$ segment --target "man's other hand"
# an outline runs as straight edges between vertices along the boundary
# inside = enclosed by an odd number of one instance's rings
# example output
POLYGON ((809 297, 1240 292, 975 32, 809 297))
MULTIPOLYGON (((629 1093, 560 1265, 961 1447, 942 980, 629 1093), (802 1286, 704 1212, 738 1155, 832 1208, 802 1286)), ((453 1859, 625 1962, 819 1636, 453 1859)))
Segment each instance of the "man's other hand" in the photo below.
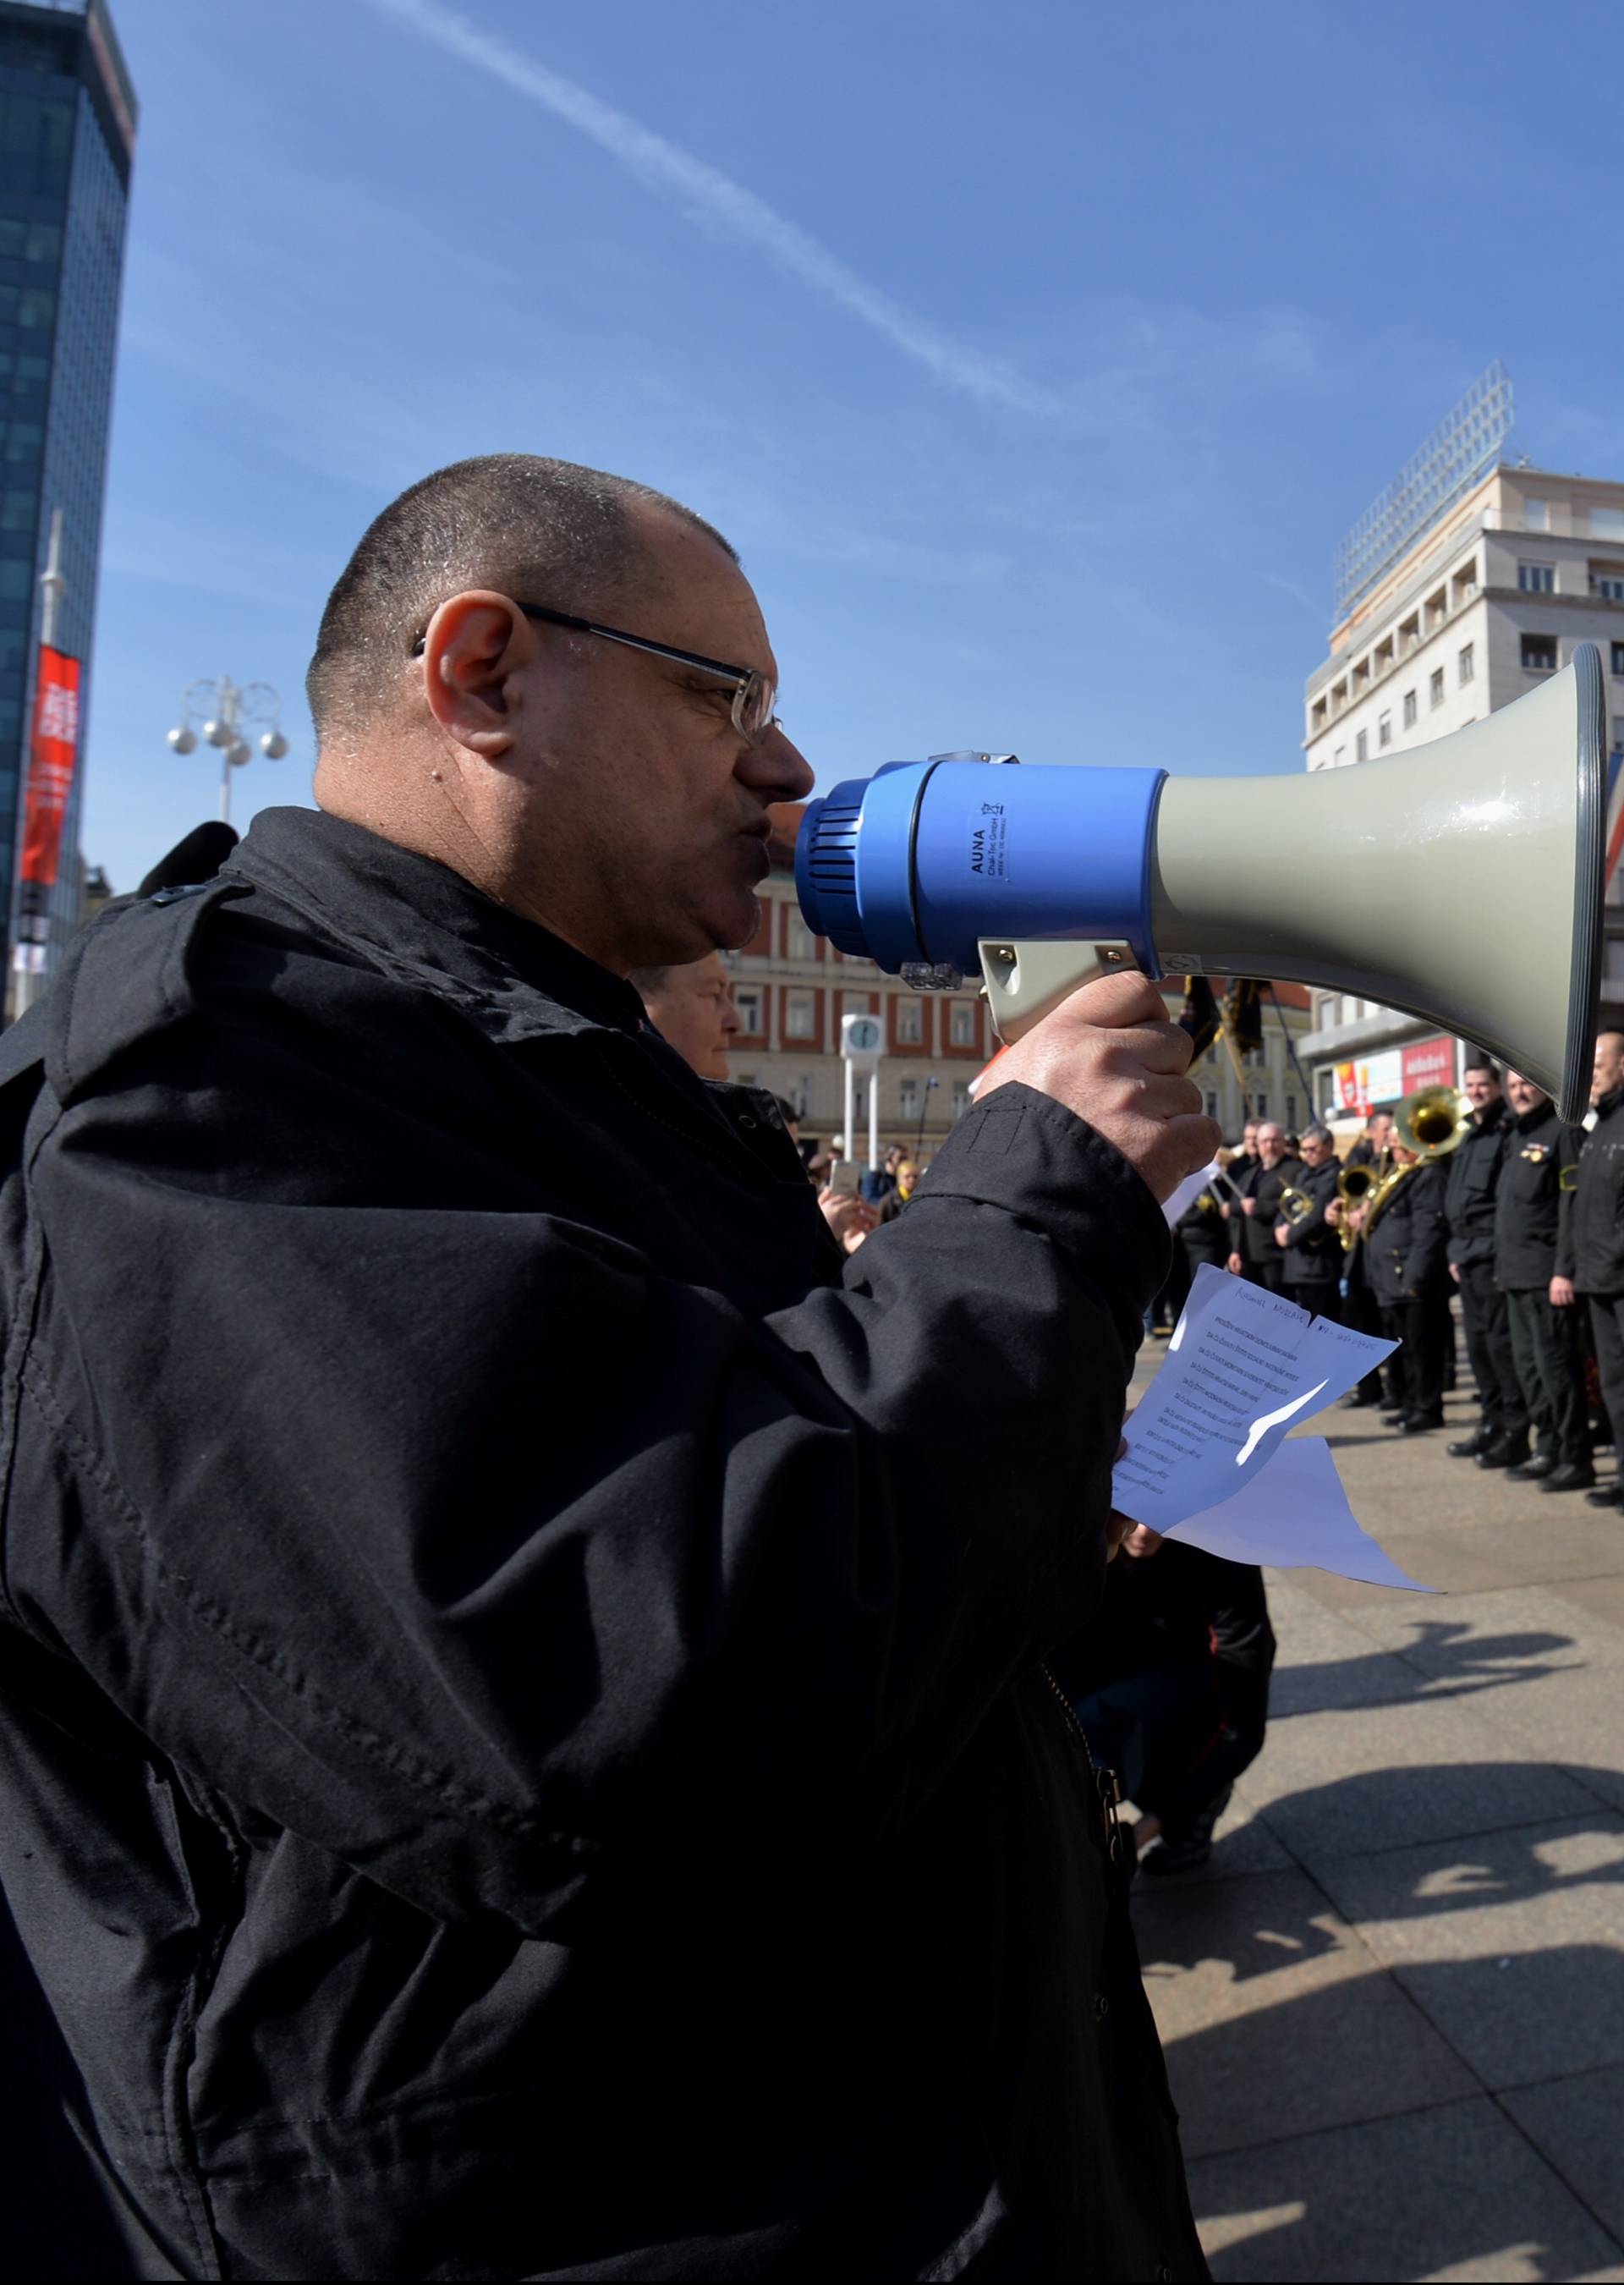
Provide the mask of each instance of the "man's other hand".
POLYGON ((1200 1092, 1185 1076, 1193 1048, 1189 1035, 1169 1019, 1159 988, 1139 973, 1119 972, 1094 980, 1074 993, 1003 1054, 977 1101, 985 1103, 1003 1083, 1021 1082, 1064 1104, 1108 1139, 1135 1168, 1159 1202, 1169 1197, 1182 1179, 1211 1163, 1222 1138, 1218 1123, 1202 1113, 1200 1092))
POLYGON ((846 1253, 852 1253, 878 1224, 878 1211, 857 1193, 837 1192, 827 1186, 819 1193, 819 1205, 834 1236, 846 1253))

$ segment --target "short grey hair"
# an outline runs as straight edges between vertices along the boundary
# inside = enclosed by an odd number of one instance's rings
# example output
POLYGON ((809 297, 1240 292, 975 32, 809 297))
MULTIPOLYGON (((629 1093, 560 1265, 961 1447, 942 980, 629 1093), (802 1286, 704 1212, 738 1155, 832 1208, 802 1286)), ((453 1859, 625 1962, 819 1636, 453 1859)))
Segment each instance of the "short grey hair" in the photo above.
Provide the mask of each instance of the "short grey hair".
POLYGON ((1330 1128, 1319 1122, 1314 1122, 1303 1128, 1299 1137, 1300 1142, 1312 1142, 1328 1146, 1335 1150, 1335 1138, 1330 1128))
POLYGON ((735 563, 738 554, 723 536, 693 511, 646 484, 566 461, 521 453, 503 453, 461 460, 420 480, 386 507, 365 533, 327 601, 305 686, 318 739, 352 732, 385 706, 406 659, 440 603, 459 592, 484 587, 581 616, 600 613, 604 603, 636 586, 649 560, 632 511, 641 506, 670 514, 710 539, 735 563))

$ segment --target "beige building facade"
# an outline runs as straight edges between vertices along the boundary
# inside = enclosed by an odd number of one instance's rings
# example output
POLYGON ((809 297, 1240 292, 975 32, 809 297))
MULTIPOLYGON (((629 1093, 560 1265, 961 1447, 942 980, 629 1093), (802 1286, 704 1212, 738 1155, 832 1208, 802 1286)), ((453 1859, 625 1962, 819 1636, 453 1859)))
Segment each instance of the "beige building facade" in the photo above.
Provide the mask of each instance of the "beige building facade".
MULTIPOLYGON (((1597 645, 1608 690, 1610 745, 1624 747, 1624 484, 1502 464, 1488 471, 1451 510, 1418 538, 1331 632, 1330 655, 1306 684, 1305 760, 1310 771, 1389 758, 1464 726, 1516 699, 1570 663, 1577 643, 1597 645)), ((1440 1065, 1442 1045, 1427 1025, 1345 994, 1315 993, 1313 1028, 1303 1047, 1321 1111, 1349 1107, 1350 1074, 1365 1073, 1372 1100, 1390 1099, 1423 1064, 1440 1065)), ((1624 909, 1617 877, 1607 887, 1604 997, 1612 1017, 1624 1007, 1624 909)), ((1458 1074, 1468 1043, 1458 1042, 1452 1060, 1458 1074)))

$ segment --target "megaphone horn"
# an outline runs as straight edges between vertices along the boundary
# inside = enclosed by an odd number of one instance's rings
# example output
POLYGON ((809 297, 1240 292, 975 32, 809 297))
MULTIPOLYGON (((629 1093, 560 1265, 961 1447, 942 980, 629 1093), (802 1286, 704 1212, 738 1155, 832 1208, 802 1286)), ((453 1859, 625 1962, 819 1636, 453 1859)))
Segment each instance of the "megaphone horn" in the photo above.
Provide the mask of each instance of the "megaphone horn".
POLYGON ((1295 776, 1176 777, 1157 768, 1005 766, 1014 757, 951 756, 889 766, 808 805, 796 850, 797 891, 808 927, 916 985, 951 987, 980 967, 999 1035, 1011 1040, 1092 974, 1133 965, 1153 976, 1213 971, 1297 981, 1398 1009, 1471 1040, 1542 1086, 1571 1123, 1587 1110, 1600 988, 1605 797, 1605 689, 1597 647, 1581 643, 1569 666, 1514 703, 1443 739, 1370 765, 1295 776))

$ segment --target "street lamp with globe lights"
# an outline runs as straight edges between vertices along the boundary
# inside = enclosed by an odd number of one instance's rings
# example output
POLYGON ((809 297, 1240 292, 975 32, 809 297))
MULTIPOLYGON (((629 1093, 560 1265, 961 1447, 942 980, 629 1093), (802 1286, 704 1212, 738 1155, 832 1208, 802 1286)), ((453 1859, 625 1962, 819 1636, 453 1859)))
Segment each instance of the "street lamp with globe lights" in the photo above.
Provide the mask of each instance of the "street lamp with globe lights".
POLYGON ((279 726, 280 699, 274 688, 262 682, 239 687, 224 675, 214 681, 204 679, 191 684, 183 695, 179 723, 167 734, 170 750, 182 756, 192 754, 201 742, 222 751, 220 818, 229 823, 231 767, 243 766, 253 757, 249 736, 255 726, 263 726, 255 740, 264 758, 274 760, 286 757, 289 744, 279 726))

